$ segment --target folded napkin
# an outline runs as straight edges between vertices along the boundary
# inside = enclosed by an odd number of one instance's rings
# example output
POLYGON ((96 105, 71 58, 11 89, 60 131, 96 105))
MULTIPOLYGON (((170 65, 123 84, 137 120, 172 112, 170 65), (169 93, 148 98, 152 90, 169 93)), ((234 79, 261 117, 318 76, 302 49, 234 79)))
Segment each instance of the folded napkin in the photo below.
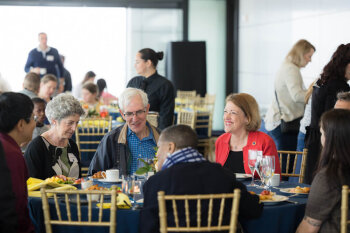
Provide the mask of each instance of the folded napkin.
MULTIPOLYGON (((129 198, 126 194, 122 193, 118 193, 117 200, 117 207, 120 209, 130 209, 131 207, 131 203, 129 198)), ((111 208, 111 203, 103 203, 102 208, 105 209, 111 208)), ((99 208, 101 204, 99 203, 97 205, 99 208)))
MULTIPOLYGON (((77 188, 71 185, 67 184, 59 184, 59 183, 48 180, 43 180, 31 177, 27 180, 27 182, 28 196, 33 197, 41 197, 40 188, 45 184, 48 189, 63 190, 76 190, 77 188)), ((48 194, 48 198, 49 197, 53 196, 53 194, 48 194)))

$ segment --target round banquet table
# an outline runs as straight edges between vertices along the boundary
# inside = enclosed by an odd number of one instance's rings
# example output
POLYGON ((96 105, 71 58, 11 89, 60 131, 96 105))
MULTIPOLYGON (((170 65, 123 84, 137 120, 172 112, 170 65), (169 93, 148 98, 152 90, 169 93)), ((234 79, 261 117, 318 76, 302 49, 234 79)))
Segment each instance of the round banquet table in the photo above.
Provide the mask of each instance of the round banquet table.
MULTIPOLYGON (((301 221, 304 215, 305 207, 307 200, 307 195, 301 195, 288 199, 296 203, 281 202, 275 205, 265 205, 262 214, 259 218, 251 220, 240 220, 240 221, 245 233, 294 233, 297 227, 301 221)), ((127 210, 117 209, 117 233, 135 233, 139 232, 139 222, 140 210, 127 210)), ((29 197, 28 200, 29 211, 37 233, 41 233, 45 232, 44 221, 41 198, 29 197)), ((94 232, 109 233, 109 227, 95 227, 73 226, 61 226, 53 225, 54 232, 71 233, 76 233, 77 229, 81 233, 96 233, 94 232)), ((276 194, 289 196, 289 194, 279 192, 279 188, 286 188, 295 187, 299 185, 304 187, 309 185, 294 183, 282 182, 278 188, 272 188, 272 191, 276 192, 276 194)), ((247 186, 248 190, 259 194, 262 190, 254 187, 247 186)), ((104 219, 108 220, 109 216, 108 210, 104 214, 104 219)), ((248 185, 251 181, 243 181, 244 184, 248 185)), ((55 205, 51 199, 48 204, 55 205)), ((94 211, 98 211, 96 207, 94 211)), ((73 208, 71 212, 75 212, 73 208)), ((64 205, 62 202, 62 208, 64 205)))
MULTIPOLYGON (((307 200, 308 195, 302 194, 289 198, 289 200, 297 203, 281 202, 274 205, 265 205, 262 214, 259 218, 251 220, 241 220, 240 222, 244 230, 244 233, 294 233, 304 216, 305 208, 307 200)), ((272 191, 279 195, 289 196, 292 194, 284 193, 280 192, 280 188, 289 188, 298 186, 305 187, 305 186, 309 187, 309 185, 294 183, 285 182, 281 182, 280 186, 276 188, 272 187, 272 191)), ((258 194, 263 190, 253 187, 247 186, 248 191, 253 191, 258 194)), ((250 184, 250 180, 242 182, 246 185, 250 184)))

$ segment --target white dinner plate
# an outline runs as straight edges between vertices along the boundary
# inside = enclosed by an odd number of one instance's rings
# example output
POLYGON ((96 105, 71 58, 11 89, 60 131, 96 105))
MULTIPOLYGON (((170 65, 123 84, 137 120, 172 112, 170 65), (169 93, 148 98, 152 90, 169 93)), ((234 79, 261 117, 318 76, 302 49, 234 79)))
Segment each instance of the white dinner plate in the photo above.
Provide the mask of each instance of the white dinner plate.
POLYGON ((280 203, 281 202, 285 201, 289 199, 287 196, 279 195, 274 195, 273 197, 272 195, 272 200, 261 200, 262 203, 264 203, 264 205, 275 205, 280 203))
POLYGON ((295 188, 282 188, 281 187, 280 192, 285 193, 294 194, 303 195, 307 195, 310 193, 300 193, 291 191, 295 188))
POLYGON ((97 179, 97 181, 105 183, 122 183, 122 179, 120 179, 116 181, 112 181, 104 179, 97 179))
POLYGON ((236 179, 247 179, 252 177, 252 175, 251 174, 239 173, 235 173, 236 177, 236 179))

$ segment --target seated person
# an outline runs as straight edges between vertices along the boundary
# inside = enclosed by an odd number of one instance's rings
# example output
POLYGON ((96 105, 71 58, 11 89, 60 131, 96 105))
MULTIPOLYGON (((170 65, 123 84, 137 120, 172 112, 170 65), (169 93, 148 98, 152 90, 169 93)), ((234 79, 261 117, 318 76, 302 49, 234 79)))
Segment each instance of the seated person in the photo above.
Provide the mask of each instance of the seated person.
POLYGON ((275 155, 275 173, 280 174, 281 173, 279 160, 275 144, 271 137, 264 133, 256 130, 260 129, 261 120, 259 112, 259 108, 257 103, 253 96, 245 93, 240 93, 238 94, 230 94, 226 99, 226 104, 223 117, 225 134, 221 135, 217 140, 215 144, 215 148, 216 162, 221 164, 225 168, 235 173, 242 173, 251 174, 248 164, 248 150, 255 150, 262 151, 263 155, 275 155))
MULTIPOLYGON (((341 201, 342 189, 343 185, 350 185, 350 159, 349 161, 350 147, 349 141, 350 135, 350 111, 343 109, 333 109, 323 114, 321 118, 320 128, 322 149, 317 171, 312 183, 306 206, 305 215, 296 232, 298 233, 309 232, 324 232, 331 233, 340 232, 341 201)), ((348 226, 347 232, 350 232, 350 227, 348 226)))
POLYGON ((52 98, 52 97, 56 90, 58 82, 56 77, 55 76, 51 74, 47 74, 41 79, 40 84, 39 92, 38 97, 42 98, 43 99, 48 103, 52 98))
POLYGON ((350 110, 350 92, 339 92, 337 95, 337 100, 334 107, 336 109, 346 109, 350 110))
POLYGON ((82 99, 81 103, 86 113, 91 112, 95 112, 97 116, 98 115, 100 111, 100 104, 98 96, 98 86, 95 84, 91 82, 88 82, 84 84, 82 88, 82 99))
POLYGON ((30 72, 26 74, 23 84, 23 90, 18 93, 21 93, 26 95, 30 98, 38 97, 37 96, 39 92, 40 84, 40 76, 37 74, 33 72, 30 72))
MULTIPOLYGON (((33 111, 33 104, 29 97, 20 93, 7 92, 0 95, 0 141, 2 144, 5 156, 5 160, 10 173, 12 186, 11 194, 13 193, 15 197, 15 207, 17 218, 17 232, 34 232, 34 228, 29 217, 28 202, 27 186, 26 182, 29 177, 27 168, 20 148, 20 144, 30 141, 32 137, 32 133, 35 126, 33 111)), ((11 205, 12 200, 8 198, 8 205, 11 205)), ((4 190, 0 191, 4 193, 9 190, 4 190)), ((0 211, 5 213, 4 208, 0 211)), ((9 231, 0 231, 4 233, 9 231)), ((10 218, 8 221, 12 221, 10 218)), ((6 221, 6 219, 1 219, 6 221)), ((1 187, 5 188, 6 186, 1 187)))
POLYGON ((119 98, 120 112, 126 123, 113 130, 103 137, 90 164, 88 175, 92 175, 96 172, 113 168, 119 169, 121 175, 133 174, 142 163, 138 160, 140 158, 147 160, 153 159, 155 156, 155 147, 156 147, 159 135, 159 130, 147 122, 146 119, 149 109, 148 98, 146 93, 139 89, 133 88, 126 88, 119 98))
MULTIPOLYGON (((261 215, 263 208, 262 204, 259 204, 259 197, 249 193, 244 185, 236 180, 234 176, 229 174, 218 164, 207 161, 196 149, 198 141, 196 133, 188 126, 184 125, 174 125, 163 130, 158 141, 158 150, 157 154, 158 160, 158 168, 159 172, 149 178, 144 185, 144 205, 141 211, 140 222, 140 228, 142 233, 152 233, 159 232, 159 225, 158 204, 157 195, 158 191, 164 191, 166 195, 205 194, 232 193, 235 188, 241 189, 241 196, 239 210, 239 218, 256 218, 261 215)), ((230 214, 225 214, 223 222, 229 222, 230 214)), ((203 217, 203 225, 207 219, 203 217)), ((184 222, 180 217, 179 222, 184 222)))
POLYGON ((98 79, 97 81, 97 85, 99 90, 99 94, 98 96, 100 100, 104 105, 108 105, 112 103, 112 101, 118 101, 118 98, 114 96, 110 93, 107 90, 107 85, 105 79, 98 79))
POLYGON ((77 145, 71 138, 74 133, 80 119, 80 116, 84 114, 84 112, 78 100, 69 94, 62 93, 52 99, 47 105, 45 112, 51 124, 51 128, 40 136, 33 139, 26 149, 24 156, 26 161, 30 176, 41 179, 45 179, 57 175, 63 175, 77 178, 81 176, 79 153, 77 145))

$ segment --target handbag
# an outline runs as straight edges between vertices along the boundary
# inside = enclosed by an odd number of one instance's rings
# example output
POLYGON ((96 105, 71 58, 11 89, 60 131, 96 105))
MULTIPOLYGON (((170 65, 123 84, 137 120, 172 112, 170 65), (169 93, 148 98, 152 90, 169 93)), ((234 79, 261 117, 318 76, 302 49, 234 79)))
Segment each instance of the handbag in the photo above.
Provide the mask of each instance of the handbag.
MULTIPOLYGON (((300 120, 303 118, 301 117, 300 117, 288 122, 284 121, 281 117, 281 125, 280 123, 281 132, 283 133, 296 133, 296 135, 299 131, 300 125, 300 120)), ((282 114, 278 99, 276 91, 275 90, 275 94, 277 102, 277 103, 279 110, 281 116, 282 118, 282 114)))

